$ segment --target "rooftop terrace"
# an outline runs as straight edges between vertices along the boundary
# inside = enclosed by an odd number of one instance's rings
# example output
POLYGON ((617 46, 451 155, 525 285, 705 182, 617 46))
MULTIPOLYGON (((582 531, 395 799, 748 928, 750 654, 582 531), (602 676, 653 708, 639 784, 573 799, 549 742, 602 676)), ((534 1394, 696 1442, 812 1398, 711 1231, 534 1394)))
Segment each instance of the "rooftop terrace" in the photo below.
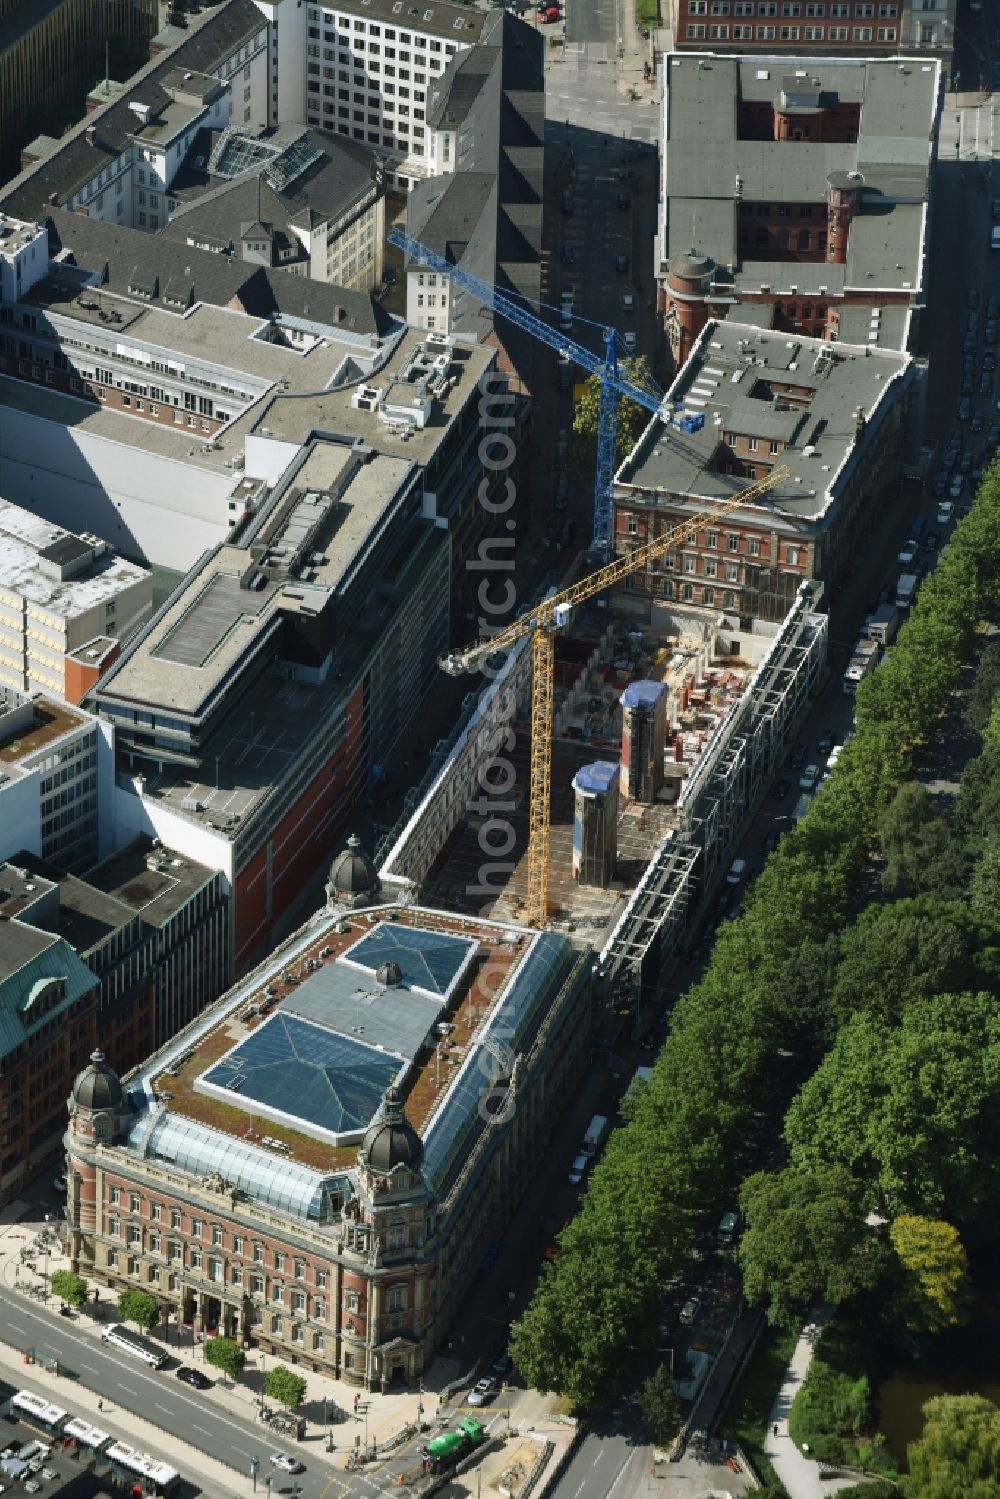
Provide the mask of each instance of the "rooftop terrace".
POLYGON ((392 1077, 399 1077, 409 1120, 420 1133, 446 1095, 480 1029, 503 1000, 504 981, 520 962, 530 934, 474 925, 435 912, 385 908, 375 924, 361 915, 327 925, 290 960, 277 955, 274 966, 215 1005, 141 1072, 147 1091, 177 1115, 314 1170, 343 1170, 355 1163, 358 1143, 392 1077), (375 971, 386 961, 401 961, 403 984, 379 984, 375 971), (372 1073, 376 1057, 383 1058, 382 1073, 372 1073), (483 982, 487 951, 490 971, 483 982))

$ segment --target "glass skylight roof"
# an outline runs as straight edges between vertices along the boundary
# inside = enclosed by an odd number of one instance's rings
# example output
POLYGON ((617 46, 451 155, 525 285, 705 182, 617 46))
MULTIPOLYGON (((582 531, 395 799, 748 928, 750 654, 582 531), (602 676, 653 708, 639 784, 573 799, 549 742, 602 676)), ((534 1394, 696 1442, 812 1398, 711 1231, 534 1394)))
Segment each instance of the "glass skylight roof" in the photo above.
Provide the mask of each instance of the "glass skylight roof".
POLYGON ((353 1194, 347 1173, 326 1174, 181 1116, 175 1115, 156 1105, 141 1117, 130 1133, 129 1148, 146 1159, 161 1160, 200 1179, 217 1174, 261 1203, 306 1221, 321 1223, 331 1222, 341 1206, 353 1194))
POLYGON ((407 986, 438 997, 446 996, 476 952, 477 944, 474 940, 451 934, 421 929, 385 921, 368 933, 341 955, 341 961, 356 965, 375 973, 382 964, 394 962, 399 966, 403 983, 407 986))
POLYGON ((323 158, 323 152, 312 145, 305 134, 284 145, 278 145, 235 131, 221 139, 210 161, 210 172, 229 181, 248 173, 261 173, 276 191, 281 191, 310 166, 323 158))
POLYGON ((383 1093, 404 1066, 402 1057, 315 1025, 283 1010, 270 1017, 196 1081, 196 1089, 220 1095, 243 1109, 296 1127, 313 1136, 335 1142, 341 1136, 365 1130, 378 1109, 383 1093))

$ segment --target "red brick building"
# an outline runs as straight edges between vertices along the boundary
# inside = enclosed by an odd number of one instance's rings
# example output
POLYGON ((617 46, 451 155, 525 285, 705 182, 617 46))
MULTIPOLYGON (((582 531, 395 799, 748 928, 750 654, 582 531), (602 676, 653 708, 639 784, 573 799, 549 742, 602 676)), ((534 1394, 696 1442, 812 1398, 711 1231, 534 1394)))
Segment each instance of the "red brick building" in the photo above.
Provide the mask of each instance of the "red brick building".
MULTIPOLYGON (((67 1150, 69 1248, 74 1268, 116 1290, 138 1286, 158 1298, 165 1322, 183 1320, 199 1334, 225 1333, 288 1360, 374 1389, 417 1380, 439 1347, 486 1252, 511 1220, 539 1149, 573 1098, 590 1059, 590 955, 560 935, 383 906, 377 914, 341 906, 284 948, 122 1084, 98 1051, 72 1085, 67 1150)), ((359 854, 351 850, 351 898, 357 901, 359 854)))
POLYGON ((752 51, 845 55, 893 54, 905 49, 924 49, 939 55, 949 54, 954 41, 955 0, 874 0, 671 0, 670 11, 674 46, 681 48, 752 51))

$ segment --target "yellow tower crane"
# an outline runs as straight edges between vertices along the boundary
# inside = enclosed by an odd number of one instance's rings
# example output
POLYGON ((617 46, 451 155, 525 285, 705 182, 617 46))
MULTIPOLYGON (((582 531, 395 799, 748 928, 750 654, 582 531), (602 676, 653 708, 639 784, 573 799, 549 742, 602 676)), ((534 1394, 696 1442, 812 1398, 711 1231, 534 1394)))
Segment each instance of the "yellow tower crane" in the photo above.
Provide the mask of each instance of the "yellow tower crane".
POLYGON ((565 589, 539 602, 523 615, 486 640, 441 658, 441 668, 452 675, 479 670, 487 659, 530 635, 532 644, 532 674, 528 875, 525 919, 530 926, 543 927, 547 914, 549 835, 554 687, 554 636, 574 606, 584 602, 685 543, 701 529, 766 492, 788 476, 788 468, 778 467, 722 504, 692 516, 663 535, 614 560, 565 589))

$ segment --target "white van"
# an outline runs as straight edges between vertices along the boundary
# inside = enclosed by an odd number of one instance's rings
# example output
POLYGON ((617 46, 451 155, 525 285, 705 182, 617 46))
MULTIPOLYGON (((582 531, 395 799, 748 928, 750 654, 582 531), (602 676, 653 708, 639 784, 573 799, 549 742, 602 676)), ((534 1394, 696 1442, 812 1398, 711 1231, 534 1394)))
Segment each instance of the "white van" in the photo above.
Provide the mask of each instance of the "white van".
POLYGON ((737 858, 732 863, 726 877, 726 882, 731 886, 737 886, 742 882, 745 876, 747 867, 745 859, 737 858))

